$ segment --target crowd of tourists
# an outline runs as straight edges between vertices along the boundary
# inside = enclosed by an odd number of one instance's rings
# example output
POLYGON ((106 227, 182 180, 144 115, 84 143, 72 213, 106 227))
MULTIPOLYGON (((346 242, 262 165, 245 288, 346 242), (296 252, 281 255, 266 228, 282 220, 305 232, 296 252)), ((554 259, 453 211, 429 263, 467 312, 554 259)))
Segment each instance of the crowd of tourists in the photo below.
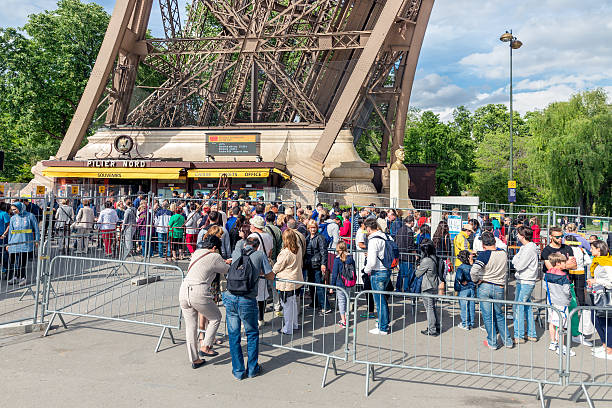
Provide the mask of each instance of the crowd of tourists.
MULTIPOLYGON (((487 335, 483 345, 493 350, 539 340, 535 325, 534 308, 528 305, 514 305, 513 334, 501 304, 486 300, 504 300, 510 273, 514 273, 516 283, 514 301, 531 303, 537 281, 543 278, 546 288, 546 302, 556 310, 548 309, 550 351, 574 355, 558 340, 561 327, 571 332, 573 342, 592 347, 587 327, 595 328, 602 345, 591 349, 595 358, 612 359, 612 319, 608 315, 581 313, 578 324, 566 321, 570 310, 577 305, 586 305, 594 293, 612 291, 612 258, 609 252, 611 234, 607 243, 598 237, 581 235, 575 223, 549 228, 549 237, 543 237, 537 217, 530 218, 525 214, 507 218, 502 210, 494 214, 478 214, 462 224, 460 233, 451 234, 448 217, 460 214, 458 209, 443 213, 433 233, 428 211, 384 209, 373 204, 358 208, 342 208, 337 202, 329 209, 320 203, 313 206, 291 203, 216 199, 177 194, 170 199, 151 199, 146 196, 105 201, 101 209, 88 200, 61 201, 53 208, 54 232, 63 249, 75 248, 77 253, 88 253, 93 230, 101 237, 101 249, 106 255, 135 254, 158 257, 168 261, 190 260, 187 273, 180 290, 179 299, 185 322, 189 360, 195 369, 204 364, 205 358, 217 355, 216 347, 220 342, 216 335, 222 316, 217 303, 222 302, 225 308, 233 375, 238 379, 260 375, 262 366, 258 363, 259 329, 265 323, 267 299, 272 299, 274 317, 284 319, 280 334, 289 335, 299 328, 298 305, 304 302, 324 316, 338 309, 340 315, 339 326, 349 325, 346 314, 348 299, 340 289, 333 293, 321 286, 309 285, 305 291, 304 282, 329 285, 340 288, 421 293, 428 326, 421 331, 422 335, 435 337, 441 335, 441 322, 436 307, 438 295, 454 292, 460 299, 460 330, 471 330, 477 326, 475 298, 479 300, 483 328, 487 335), (245 369, 241 345, 241 325, 246 336, 248 361, 245 369), (220 292, 221 279, 227 281, 227 290, 220 292)), ((7 262, 19 263, 13 244, 24 243, 23 251, 33 251, 29 243, 38 240, 38 221, 20 201, 10 206, 11 218, 5 206, 0 208, 0 225, 5 231, 2 240, 9 236, 7 262)), ((389 334, 391 325, 387 295, 375 294, 370 296, 367 310, 360 316, 377 320, 371 335, 383 336, 389 334)), ((10 283, 21 282, 21 275, 12 273, 10 283)))

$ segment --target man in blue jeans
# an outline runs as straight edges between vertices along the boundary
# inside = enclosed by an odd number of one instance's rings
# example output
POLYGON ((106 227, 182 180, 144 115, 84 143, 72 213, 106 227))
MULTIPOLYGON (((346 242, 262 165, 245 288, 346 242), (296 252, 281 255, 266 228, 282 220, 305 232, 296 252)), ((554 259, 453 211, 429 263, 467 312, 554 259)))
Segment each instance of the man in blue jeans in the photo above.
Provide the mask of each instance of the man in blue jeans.
POLYGON ((479 284, 477 292, 478 298, 481 299, 480 303, 483 319, 487 333, 487 340, 484 341, 484 345, 494 350, 499 348, 497 341, 497 333, 501 334, 503 345, 508 348, 512 348, 513 344, 503 310, 502 304, 497 302, 487 302, 486 299, 499 300, 504 300, 504 287, 506 282, 507 272, 507 256, 505 251, 496 249, 495 242, 495 237, 492 232, 486 231, 481 236, 484 251, 480 252, 471 269, 471 275, 472 281, 479 284))
MULTIPOLYGON (((364 225, 368 236, 367 261, 364 270, 366 274, 370 275, 372 290, 377 291, 385 291, 386 287, 390 280, 391 271, 385 268, 382 262, 384 255, 385 243, 387 236, 383 233, 379 231, 376 219, 369 218, 364 221, 364 225)), ((368 331, 372 334, 381 335, 387 335, 389 327, 389 313, 387 301, 384 295, 378 294, 373 295, 378 317, 378 327, 368 331)))
MULTIPOLYGON (((536 244, 532 242, 533 232, 531 228, 526 226, 521 226, 517 228, 517 237, 521 244, 519 251, 512 259, 512 263, 516 271, 516 282, 515 301, 524 302, 529 303, 538 277, 538 268, 539 264, 538 255, 538 250, 536 244)), ((516 343, 524 343, 527 341, 537 341, 537 336, 535 322, 533 312, 531 306, 517 305, 513 305, 514 317, 514 339, 516 343), (527 337, 525 337, 525 319, 527 322, 527 337)))
POLYGON ((222 293, 223 303, 226 309, 226 319, 229 341, 230 353, 232 361, 232 373, 237 380, 242 380, 246 376, 251 378, 261 374, 263 370, 258 362, 259 341, 257 292, 259 276, 269 273, 272 269, 264 252, 258 251, 259 243, 258 238, 248 238, 237 243, 236 248, 232 254, 232 263, 237 262, 242 255, 243 250, 251 252, 249 257, 254 267, 250 285, 252 289, 247 295, 236 295, 227 291, 222 293), (248 358, 246 370, 244 364, 244 359, 240 342, 241 322, 245 327, 245 332, 247 339, 247 350, 248 358))

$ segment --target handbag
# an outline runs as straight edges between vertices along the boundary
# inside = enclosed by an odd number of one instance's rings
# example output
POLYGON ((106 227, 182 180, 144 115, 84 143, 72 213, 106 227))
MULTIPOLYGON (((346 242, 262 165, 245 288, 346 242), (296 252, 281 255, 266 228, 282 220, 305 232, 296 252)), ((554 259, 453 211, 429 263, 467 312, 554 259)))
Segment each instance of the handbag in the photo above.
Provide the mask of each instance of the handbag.
POLYGON ((612 320, 612 291, 604 288, 595 290, 591 294, 592 306, 596 307, 595 312, 595 316, 599 318, 607 318, 608 320, 612 320))

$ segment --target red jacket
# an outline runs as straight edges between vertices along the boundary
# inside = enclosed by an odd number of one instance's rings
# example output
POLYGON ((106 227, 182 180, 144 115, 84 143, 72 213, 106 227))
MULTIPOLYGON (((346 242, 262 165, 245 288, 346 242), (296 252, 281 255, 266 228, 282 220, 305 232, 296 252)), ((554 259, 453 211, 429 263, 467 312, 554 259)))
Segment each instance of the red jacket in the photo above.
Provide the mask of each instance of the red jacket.
POLYGON ((531 228, 533 232, 533 237, 532 241, 537 244, 541 243, 540 242, 541 227, 540 229, 539 225, 536 224, 534 224, 536 225, 532 225, 531 228))

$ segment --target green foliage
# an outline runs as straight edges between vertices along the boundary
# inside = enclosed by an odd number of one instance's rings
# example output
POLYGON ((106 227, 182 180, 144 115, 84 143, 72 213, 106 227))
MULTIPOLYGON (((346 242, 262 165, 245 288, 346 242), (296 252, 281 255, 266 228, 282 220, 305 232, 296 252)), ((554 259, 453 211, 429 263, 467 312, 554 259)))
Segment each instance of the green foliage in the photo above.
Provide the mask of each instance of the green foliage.
POLYGON ((611 154, 612 140, 612 107, 606 103, 607 95, 602 89, 575 94, 568 102, 559 102, 551 104, 544 110, 533 114, 529 122, 533 135, 533 140, 530 146, 530 154, 534 159, 532 163, 532 176, 542 185, 546 186, 548 201, 560 205, 580 205, 583 211, 590 213, 595 209, 598 214, 612 214, 612 193, 610 187, 612 176, 611 154))
POLYGON ((31 179, 30 167, 39 160, 46 159, 55 153, 69 125, 94 63, 110 18, 101 6, 82 3, 78 0, 60 0, 56 10, 31 15, 23 28, 19 29, 12 28, 0 29, 0 147, 7 152, 5 171, 0 176, 2 180, 25 181, 31 179))
POLYGON ((460 195, 462 190, 470 181, 473 168, 473 157, 474 145, 470 136, 471 120, 469 113, 463 106, 455 110, 455 117, 456 121, 451 124, 447 124, 440 122, 439 116, 429 111, 424 112, 420 117, 408 121, 404 140, 406 163, 438 163, 436 174, 436 190, 438 195, 460 195))

